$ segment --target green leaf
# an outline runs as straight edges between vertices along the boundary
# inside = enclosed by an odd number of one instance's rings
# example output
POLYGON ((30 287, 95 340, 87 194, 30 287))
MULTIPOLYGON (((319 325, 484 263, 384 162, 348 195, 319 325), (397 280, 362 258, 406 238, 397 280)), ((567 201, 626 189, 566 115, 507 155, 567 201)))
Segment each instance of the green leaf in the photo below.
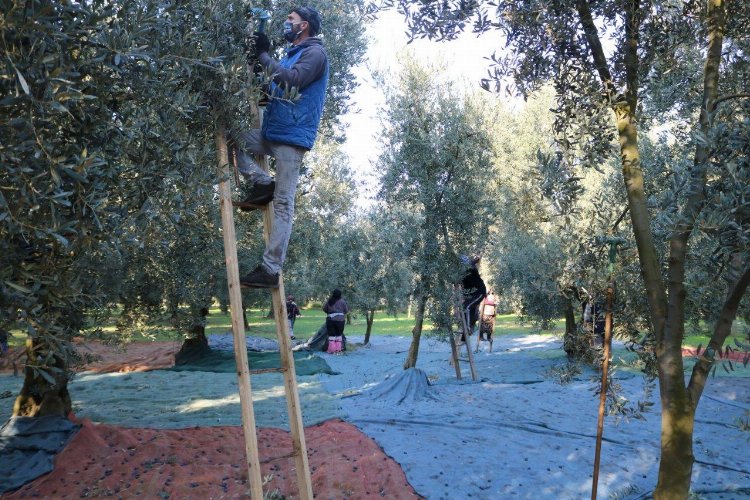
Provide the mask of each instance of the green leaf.
POLYGON ((70 242, 66 238, 59 234, 51 231, 50 235, 56 239, 61 244, 66 247, 69 246, 70 242))
POLYGON ((28 95, 30 94, 30 89, 28 84, 26 80, 18 69, 16 67, 16 71, 18 78, 19 82, 24 92, 28 95))
POLYGON ((53 167, 51 168, 50 169, 50 173, 56 186, 60 186, 62 184, 62 180, 60 176, 54 167, 53 167))
POLYGON ((50 384, 53 385, 55 384, 55 380, 46 370, 42 369, 37 369, 36 372, 46 381, 50 384))
POLYGON ((5 281, 6 284, 11 287, 23 293, 27 293, 27 294, 31 293, 31 290, 27 288, 9 281, 5 281))
POLYGON ((54 101, 53 103, 52 101, 51 107, 56 110, 65 113, 70 113, 70 112, 67 107, 62 104, 58 102, 54 101))
POLYGON ((61 170, 63 171, 62 172, 69 177, 78 182, 87 182, 87 178, 86 177, 81 175, 74 170, 69 168, 65 168, 61 170))
POLYGON ((9 95, 0 99, 0 106, 9 106, 14 104, 18 99, 16 96, 9 95))

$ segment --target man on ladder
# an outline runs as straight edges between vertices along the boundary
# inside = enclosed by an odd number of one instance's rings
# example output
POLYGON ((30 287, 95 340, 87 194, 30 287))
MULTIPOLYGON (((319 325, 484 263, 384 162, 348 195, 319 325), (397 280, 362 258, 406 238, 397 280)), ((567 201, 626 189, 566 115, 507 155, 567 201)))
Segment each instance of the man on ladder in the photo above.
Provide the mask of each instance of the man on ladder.
POLYGON ((239 171, 250 185, 245 201, 234 203, 242 210, 250 210, 264 206, 273 201, 273 224, 261 264, 239 280, 242 287, 278 288, 280 275, 291 233, 294 210, 294 200, 303 156, 314 144, 323 110, 329 72, 327 53, 318 34, 321 27, 320 13, 310 7, 297 7, 290 12, 284 25, 283 37, 293 45, 279 63, 268 55, 271 44, 267 36, 261 32, 255 33, 255 53, 262 67, 273 76, 269 92, 270 98, 261 128, 233 134, 237 145, 236 159, 239 171), (252 158, 252 154, 273 156, 276 161, 276 179, 271 178, 252 158))
MULTIPOLYGON (((482 256, 474 256, 470 258, 462 255, 461 260, 467 268, 462 280, 463 296, 463 312, 466 318, 466 323, 469 330, 469 335, 473 334, 474 328, 479 318, 479 304, 485 297, 487 293, 486 286, 480 275, 477 267, 482 256)), ((461 339, 465 342, 464 332, 461 339)))
POLYGON ((264 20, 270 16, 261 9, 253 9, 253 14, 260 16, 253 57, 272 77, 269 93, 270 100, 264 121, 257 123, 260 128, 235 134, 237 165, 250 184, 247 199, 240 203, 232 202, 229 181, 229 158, 223 117, 217 114, 215 136, 218 162, 223 173, 219 183, 219 195, 232 321, 232 326, 251 499, 261 500, 264 496, 252 398, 251 373, 279 372, 283 375, 299 495, 302 500, 312 500, 313 494, 294 361, 289 343, 286 306, 283 299, 284 287, 281 271, 291 231, 296 187, 303 155, 314 143, 323 109, 329 69, 327 56, 320 40, 315 37, 320 28, 320 15, 313 9, 302 7, 292 10, 284 24, 284 38, 293 44, 279 63, 268 55, 271 43, 263 33, 264 20), (242 309, 241 286, 271 289, 281 363, 279 368, 250 370, 247 355, 242 309), (262 208, 266 247, 262 263, 252 272, 240 279, 237 259, 236 238, 232 205, 248 210, 262 208), (276 181, 252 159, 253 155, 272 155, 276 160, 276 181))

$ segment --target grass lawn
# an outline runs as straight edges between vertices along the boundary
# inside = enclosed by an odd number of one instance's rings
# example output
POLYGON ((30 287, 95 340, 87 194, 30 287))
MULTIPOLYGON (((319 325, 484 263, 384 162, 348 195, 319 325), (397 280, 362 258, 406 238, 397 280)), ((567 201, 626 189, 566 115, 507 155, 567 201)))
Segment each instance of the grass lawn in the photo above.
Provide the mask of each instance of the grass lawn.
MULTIPOLYGON (((385 313, 376 313, 371 334, 372 336, 385 335, 393 335, 410 336, 414 323, 414 318, 403 314, 396 317, 390 316, 385 313)), ((294 325, 295 336, 304 338, 311 337, 325 321, 325 314, 319 309, 302 309, 302 316, 298 317, 294 325)), ((513 335, 537 333, 547 333, 551 335, 561 331, 542 332, 530 325, 520 325, 515 314, 498 315, 496 322, 495 335, 513 335)), ((275 324, 273 320, 265 317, 267 311, 253 310, 248 319, 249 325, 248 334, 271 338, 275 338, 275 324)), ((212 310, 207 333, 224 333, 230 331, 231 323, 231 318, 217 311, 212 310)), ((345 333, 349 335, 364 335, 366 331, 366 322, 363 314, 358 314, 352 318, 352 323, 346 326, 345 333)), ((423 329, 429 332, 434 326, 427 320, 423 329)))
MULTIPOLYGON (((410 335, 414 322, 414 317, 408 317, 404 314, 395 317, 382 313, 376 313, 371 335, 410 335)), ((267 318, 268 309, 253 309, 247 311, 248 326, 246 333, 250 335, 276 339, 275 324, 273 318, 267 318)), ((134 333, 131 340, 135 342, 152 341, 176 341, 182 339, 182 335, 173 329, 165 322, 158 323, 146 326, 138 332, 134 333)), ((294 329, 297 338, 311 338, 325 321, 325 313, 319 308, 301 310, 302 316, 297 318, 294 329)), ((212 307, 207 318, 206 334, 218 334, 231 333, 231 315, 222 313, 218 307, 212 307)), ((352 324, 346 326, 346 333, 350 335, 364 335, 366 328, 366 322, 363 314, 358 314, 352 317, 352 324)), ((12 335, 9 339, 10 347, 23 345, 25 337, 20 330, 11 330, 12 335)), ((105 333, 114 333, 117 329, 113 323, 101 327, 105 333)), ((429 322, 425 324, 424 330, 430 330, 433 326, 429 322)))
MULTIPOLYGON (((395 317, 379 311, 375 316, 371 336, 390 335, 410 336, 414 323, 414 318, 401 314, 395 317)), ((325 313, 319 308, 301 309, 302 316, 298 317, 294 329, 296 338, 311 338, 325 321, 325 313)), ((514 314, 497 315, 495 335, 515 335, 536 333, 551 334, 561 333, 560 328, 550 331, 543 332, 529 324, 521 325, 514 314)), ((248 309, 248 326, 246 334, 275 339, 276 337, 274 320, 266 317, 269 309, 248 309)), ((167 321, 150 325, 133 334, 131 341, 135 342, 154 341, 178 341, 182 339, 182 335, 168 326, 167 321)), ((221 312, 218 307, 213 307, 207 317, 206 334, 222 334, 231 332, 231 316, 221 312)), ((352 323, 346 327, 346 334, 351 335, 364 335, 366 330, 366 322, 363 314, 357 314, 352 317, 352 323)), ((11 330, 12 335, 9 339, 9 346, 22 346, 26 337, 19 330, 11 330)), ((105 333, 114 333, 117 327, 112 323, 101 328, 105 333)), ((423 330, 430 331, 434 326, 427 320, 423 330)))
MULTIPOLYGON (((553 330, 541 331, 531 323, 520 323, 515 313, 496 316, 495 335, 522 335, 529 334, 562 335, 564 326, 564 319, 558 319, 553 330)), ((376 313, 371 335, 394 335, 409 336, 414 325, 414 318, 401 314, 395 317, 382 312, 376 313)), ((325 315, 319 307, 302 309, 302 316, 298 317, 294 329, 296 337, 305 339, 311 337, 325 321, 325 315)), ((182 339, 182 335, 168 326, 165 321, 147 326, 132 336, 132 341, 178 341, 182 339)), ((253 309, 248 311, 248 335, 270 338, 276 338, 274 320, 266 317, 268 310, 253 309)), ((231 316, 220 311, 218 307, 213 307, 207 319, 206 334, 231 333, 231 316)), ((686 336, 684 344, 687 347, 706 346, 710 337, 688 325, 689 336, 686 336)), ((351 335, 364 335, 366 326, 364 314, 357 314, 352 317, 352 323, 346 327, 346 334, 351 335)), ((735 346, 734 338, 747 343, 746 326, 743 322, 734 322, 733 334, 725 344, 735 346)), ((9 346, 22 346, 26 338, 19 330, 11 330, 12 335, 9 339, 9 346)), ((115 324, 108 324, 102 328, 105 333, 115 332, 115 324)), ((427 320, 423 329, 427 331, 432 330, 432 324, 427 320)))

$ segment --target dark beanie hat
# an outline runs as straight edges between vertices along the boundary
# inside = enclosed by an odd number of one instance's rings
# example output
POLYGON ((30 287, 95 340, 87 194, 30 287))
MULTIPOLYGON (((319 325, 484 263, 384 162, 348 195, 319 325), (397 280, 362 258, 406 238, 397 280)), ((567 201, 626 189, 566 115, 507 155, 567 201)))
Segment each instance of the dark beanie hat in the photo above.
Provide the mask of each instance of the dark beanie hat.
POLYGON ((321 25, 321 19, 320 15, 317 10, 308 6, 304 6, 292 9, 292 12, 296 12, 303 20, 309 22, 309 32, 310 36, 315 36, 320 33, 321 25))

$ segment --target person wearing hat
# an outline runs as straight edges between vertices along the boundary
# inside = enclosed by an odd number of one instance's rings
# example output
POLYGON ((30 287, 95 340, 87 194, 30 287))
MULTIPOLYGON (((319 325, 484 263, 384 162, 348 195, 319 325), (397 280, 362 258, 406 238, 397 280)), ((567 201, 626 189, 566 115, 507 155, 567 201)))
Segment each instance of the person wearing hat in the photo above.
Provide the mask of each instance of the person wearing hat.
POLYGON ((264 33, 255 33, 255 52, 258 61, 272 77, 262 128, 233 134, 236 145, 236 157, 239 170, 249 185, 246 199, 235 204, 242 210, 251 210, 266 205, 273 200, 273 224, 261 264, 239 280, 242 287, 277 288, 291 233, 296 188, 303 156, 314 144, 323 110, 329 72, 328 56, 320 38, 321 20, 319 13, 311 7, 296 7, 289 13, 284 24, 283 38, 291 44, 282 60, 276 61, 268 54, 272 43, 264 33), (252 158, 252 154, 273 156, 275 160, 276 179, 269 176, 252 158))
POLYGON ((289 328, 290 339, 295 340, 294 332, 293 330, 296 317, 301 316, 299 308, 295 302, 293 295, 288 295, 286 301, 286 306, 289 328))

